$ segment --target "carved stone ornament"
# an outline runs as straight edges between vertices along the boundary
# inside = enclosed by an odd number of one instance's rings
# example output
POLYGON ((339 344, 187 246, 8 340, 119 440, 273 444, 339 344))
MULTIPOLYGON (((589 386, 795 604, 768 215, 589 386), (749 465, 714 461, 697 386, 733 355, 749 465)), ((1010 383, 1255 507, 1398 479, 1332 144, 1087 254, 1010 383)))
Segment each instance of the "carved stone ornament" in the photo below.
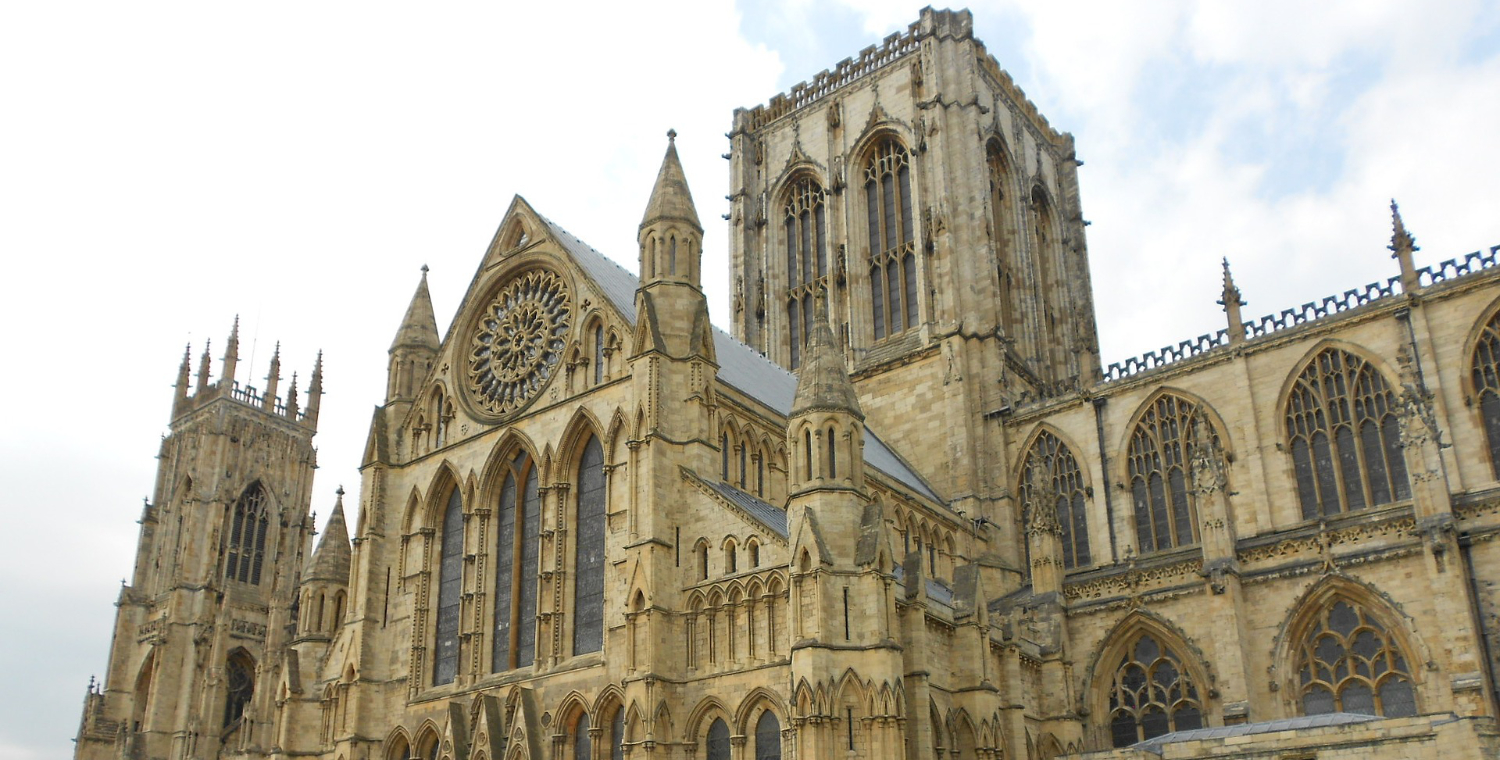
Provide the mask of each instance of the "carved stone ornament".
POLYGON ((472 330, 467 365, 468 388, 475 403, 484 411, 497 416, 509 414, 526 406, 546 384, 562 359, 572 316, 569 295, 562 279, 555 273, 540 268, 521 273, 501 288, 482 311, 472 330))

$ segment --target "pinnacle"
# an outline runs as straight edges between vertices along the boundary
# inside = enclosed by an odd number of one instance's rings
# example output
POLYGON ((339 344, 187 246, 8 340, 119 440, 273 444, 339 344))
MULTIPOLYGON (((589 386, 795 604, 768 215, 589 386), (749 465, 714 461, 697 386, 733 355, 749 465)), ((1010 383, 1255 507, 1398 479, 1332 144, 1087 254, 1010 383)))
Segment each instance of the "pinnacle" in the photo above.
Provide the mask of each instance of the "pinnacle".
POLYGON ((340 486, 335 505, 311 562, 304 576, 304 580, 323 580, 347 583, 351 560, 351 551, 343 505, 343 490, 340 486))
POLYGON ((433 308, 427 282, 428 267, 424 264, 422 268, 422 277, 391 346, 391 351, 403 346, 414 346, 432 349, 438 349, 439 340, 433 308))
POLYGON ((701 233, 702 229, 675 146, 676 131, 671 129, 668 133, 669 144, 641 224, 642 229, 660 220, 674 219, 686 222, 701 233))
POLYGON ((1412 252, 1420 250, 1415 243, 1415 239, 1405 227, 1396 201, 1392 199, 1390 203, 1392 218, 1393 233, 1391 243, 1388 247, 1396 256, 1404 252, 1412 252))
POLYGON ((791 415, 796 416, 804 412, 819 410, 848 412, 860 420, 864 418, 855 390, 847 374, 842 353, 837 344, 827 318, 826 308, 820 303, 804 354, 807 358, 800 371, 791 415))

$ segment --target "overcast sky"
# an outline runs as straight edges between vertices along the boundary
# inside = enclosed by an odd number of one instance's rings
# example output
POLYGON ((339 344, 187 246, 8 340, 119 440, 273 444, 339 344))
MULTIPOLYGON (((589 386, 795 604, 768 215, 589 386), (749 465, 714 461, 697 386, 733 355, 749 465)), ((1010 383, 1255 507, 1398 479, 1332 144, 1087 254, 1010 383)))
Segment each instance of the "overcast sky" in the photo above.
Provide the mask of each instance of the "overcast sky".
MULTIPOLYGON (((273 344, 281 341, 284 383, 325 351, 326 379, 314 504, 322 522, 341 483, 352 487, 371 407, 383 399, 387 347, 425 263, 442 331, 513 194, 633 270, 636 228, 672 126, 706 230, 705 281, 716 323, 727 322, 726 249, 727 140, 732 108, 756 105, 917 19, 917 5, 886 0, 558 4, 511 8, 469 4, 54 2, 0 4, 0 242, 6 286, 0 313, 9 343, 0 382, 10 410, 0 431, 0 496, 9 548, 0 554, 0 760, 69 757, 88 676, 103 673, 119 583, 130 571, 142 498, 149 494, 182 347, 212 338, 216 358, 236 313, 242 318, 240 381, 262 386, 273 344)), ((1247 301, 1247 319, 1390 276, 1388 200, 1396 196, 1427 264, 1500 242, 1500 2, 990 2, 973 2, 976 34, 1057 128, 1075 134, 1105 363, 1220 328, 1218 260, 1227 255, 1247 301)))

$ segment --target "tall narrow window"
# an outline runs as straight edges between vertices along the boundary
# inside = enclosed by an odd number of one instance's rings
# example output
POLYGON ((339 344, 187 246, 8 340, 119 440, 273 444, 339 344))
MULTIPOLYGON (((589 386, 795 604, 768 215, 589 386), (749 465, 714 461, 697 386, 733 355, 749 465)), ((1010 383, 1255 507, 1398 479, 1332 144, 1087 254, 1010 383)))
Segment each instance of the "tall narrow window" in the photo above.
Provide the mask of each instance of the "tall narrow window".
POLYGON ((731 754, 731 745, 729 729, 726 723, 721 719, 716 718, 711 725, 707 734, 706 751, 707 760, 730 760, 731 754))
POLYGON ((730 445, 727 433, 721 433, 721 480, 727 483, 730 479, 730 466, 729 462, 730 454, 730 445))
POLYGON ((1066 445, 1050 432, 1042 431, 1026 455, 1022 480, 1018 488, 1026 521, 1030 523, 1035 510, 1054 510, 1061 537, 1064 568, 1071 568, 1089 565, 1091 561, 1085 506, 1085 484, 1077 462, 1066 445))
POLYGON ((247 488, 237 501, 231 513, 225 565, 225 579, 259 585, 264 559, 266 538, 269 522, 265 491, 260 483, 256 482, 247 488))
POLYGON ((781 760, 781 741, 779 719, 769 710, 765 710, 757 722, 755 732, 754 760, 781 760))
POLYGON ((1488 320, 1481 333, 1472 358, 1472 380, 1487 439, 1493 472, 1500 478, 1500 313, 1488 320))
POLYGON ((610 760, 623 760, 624 753, 625 735, 624 716, 625 712, 623 706, 615 709, 611 725, 611 734, 610 745, 611 751, 610 760))
POLYGON ((868 220, 869 268, 875 340, 900 333, 917 324, 917 284, 914 227, 912 216, 910 157, 906 149, 893 139, 886 139, 875 148, 866 166, 864 187, 868 220))
POLYGON ((1162 645, 1151 634, 1142 634, 1126 651, 1115 671, 1109 697, 1110 723, 1113 746, 1124 747, 1175 731, 1196 729, 1204 726, 1202 703, 1195 685, 1177 653, 1162 645))
POLYGON ((1286 418, 1291 455, 1303 517, 1309 519, 1375 506, 1409 498, 1410 486, 1400 440, 1396 397, 1377 368, 1353 354, 1329 347, 1316 355, 1296 380, 1287 403, 1286 418))
POLYGON ((450 493, 442 522, 435 634, 435 653, 433 673, 433 686, 451 683, 455 679, 458 661, 460 613, 462 589, 462 561, 464 537, 462 498, 459 487, 455 485, 450 493))
POLYGON ((223 724, 223 728, 229 728, 241 719, 254 693, 254 661, 244 649, 236 649, 229 657, 226 663, 225 676, 227 686, 223 724))
POLYGON ((590 734, 590 723, 587 713, 579 715, 573 730, 573 760, 592 760, 592 744, 590 734))
POLYGON ((1139 552, 1148 553, 1197 542, 1196 511, 1188 487, 1191 477, 1188 458, 1198 418, 1205 413, 1200 407, 1187 399, 1172 395, 1162 395, 1144 412, 1131 437, 1127 456, 1139 552))
POLYGON ((1299 701, 1304 714, 1311 715, 1340 712, 1398 717, 1416 715, 1416 696, 1408 663, 1386 628, 1355 603, 1339 598, 1320 612, 1297 648, 1299 701))
POLYGON ((994 250, 999 289, 998 293, 1002 316, 1007 334, 1013 338, 1021 334, 1021 311, 1014 295, 1019 288, 1018 282, 1023 280, 1018 264, 1020 257, 1010 234, 1014 224, 1013 181, 1004 149, 998 142, 992 141, 987 145, 987 163, 990 187, 991 240, 994 250))
POLYGON ((594 353, 593 362, 593 381, 595 385, 600 384, 604 378, 605 351, 604 344, 604 331, 602 325, 596 325, 593 332, 594 353))
POLYGON ((787 253, 787 294, 788 332, 791 367, 795 370, 800 364, 802 351, 811 328, 814 299, 827 285, 827 247, 826 194, 820 185, 810 177, 802 177, 794 182, 789 189, 784 209, 784 241, 787 253))
POLYGON ((836 449, 836 437, 834 429, 830 428, 825 432, 826 438, 827 459, 826 468, 827 476, 831 479, 837 478, 836 449))
POLYGON ((534 461, 522 450, 506 466, 498 509, 499 524, 495 556, 494 633, 492 644, 492 667, 497 672, 531 665, 534 654, 535 604, 536 600, 539 505, 538 481, 534 461))
POLYGON ((574 655, 598 651, 602 647, 605 546, 606 492, 602 448, 597 438, 591 437, 580 458, 576 518, 576 546, 575 565, 573 651, 574 655))

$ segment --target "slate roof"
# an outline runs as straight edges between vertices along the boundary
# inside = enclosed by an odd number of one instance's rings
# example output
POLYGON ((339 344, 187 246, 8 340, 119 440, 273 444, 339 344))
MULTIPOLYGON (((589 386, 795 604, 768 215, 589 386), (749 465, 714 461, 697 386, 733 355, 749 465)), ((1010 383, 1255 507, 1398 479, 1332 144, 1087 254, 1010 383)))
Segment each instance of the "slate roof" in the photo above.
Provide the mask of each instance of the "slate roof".
POLYGON ((1321 715, 1305 716, 1229 726, 1205 728, 1174 732, 1132 745, 1132 749, 1140 749, 1162 756, 1164 745, 1172 743, 1251 735, 1283 731, 1355 724, 1378 720, 1379 716, 1347 713, 1330 713, 1321 715))
POLYGON ((789 536, 787 513, 765 501, 726 483, 699 478, 701 483, 712 489, 722 497, 735 504, 785 540, 789 536))
MULTIPOLYGON (((796 392, 797 377, 715 326, 713 333, 721 381, 758 400, 785 416, 790 416, 796 392)), ((634 297, 638 284, 638 277, 547 218, 542 217, 550 232, 624 317, 632 323, 636 320, 634 297)), ((864 459, 868 465, 937 503, 946 504, 925 481, 866 426, 864 459)))

